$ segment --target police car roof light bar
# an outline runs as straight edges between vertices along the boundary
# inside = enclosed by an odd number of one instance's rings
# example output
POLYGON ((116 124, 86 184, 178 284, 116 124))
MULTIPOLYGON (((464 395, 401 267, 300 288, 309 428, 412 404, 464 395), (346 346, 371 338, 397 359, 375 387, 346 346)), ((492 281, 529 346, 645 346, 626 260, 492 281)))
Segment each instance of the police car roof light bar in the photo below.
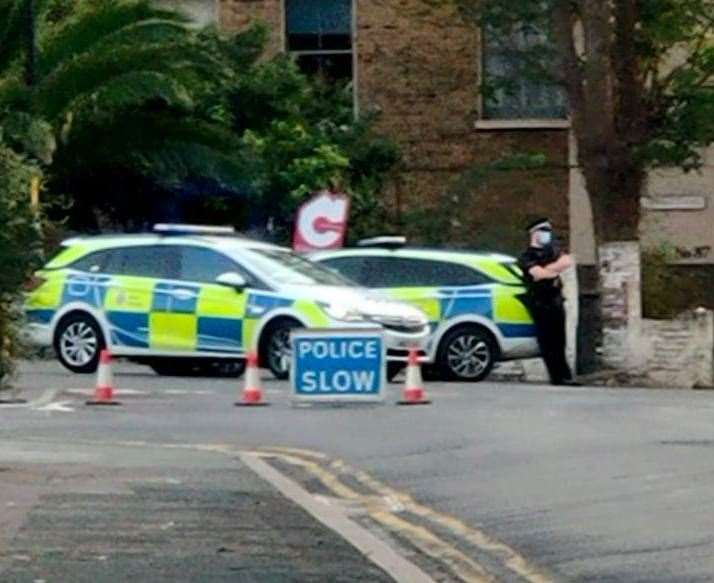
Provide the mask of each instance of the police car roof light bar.
POLYGON ((402 236, 380 236, 361 240, 357 244, 358 247, 371 247, 391 249, 396 249, 404 247, 406 245, 407 241, 406 237, 402 236))
POLYGON ((164 235, 234 235, 236 232, 233 227, 225 226, 208 226, 198 225, 180 224, 160 223, 153 226, 153 232, 164 235))

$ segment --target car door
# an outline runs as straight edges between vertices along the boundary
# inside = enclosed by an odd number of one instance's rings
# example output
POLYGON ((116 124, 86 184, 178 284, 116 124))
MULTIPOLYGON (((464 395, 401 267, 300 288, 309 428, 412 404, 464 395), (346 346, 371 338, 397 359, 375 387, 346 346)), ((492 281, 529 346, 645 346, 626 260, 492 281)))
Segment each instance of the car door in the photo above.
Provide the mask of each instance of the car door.
POLYGON ((110 327, 112 345, 122 348, 161 351, 183 350, 190 344, 191 330, 187 316, 190 312, 191 291, 176 289, 169 285, 178 276, 178 261, 169 248, 159 245, 135 245, 111 249, 103 269, 111 278, 104 304, 106 317, 110 327))
POLYGON ((196 351, 206 353, 225 353, 239 355, 243 354, 243 333, 249 289, 254 285, 253 276, 235 261, 219 251, 205 247, 184 245, 180 250, 180 280, 189 286, 196 286, 198 293, 196 307, 196 351), (243 289, 217 284, 216 279, 225 273, 237 273, 245 279, 248 285, 243 289))

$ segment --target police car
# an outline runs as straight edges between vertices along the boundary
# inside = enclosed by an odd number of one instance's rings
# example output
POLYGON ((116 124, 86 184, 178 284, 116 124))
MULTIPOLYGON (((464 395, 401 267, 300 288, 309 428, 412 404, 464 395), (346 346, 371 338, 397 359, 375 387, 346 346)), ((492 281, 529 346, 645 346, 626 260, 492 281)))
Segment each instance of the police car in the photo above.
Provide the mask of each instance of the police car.
POLYGON ((420 308, 429 317, 431 332, 426 351, 426 361, 434 363, 438 375, 451 380, 478 381, 486 377, 498 360, 534 357, 539 354, 533 322, 526 307, 519 297, 526 292, 515 258, 499 254, 406 248, 404 237, 378 237, 359 243, 357 248, 315 253, 312 258, 338 273, 363 285, 420 308))
POLYGON ((72 372, 89 373, 96 369, 101 348, 109 347, 114 354, 147 364, 160 374, 183 374, 226 370, 226 366, 233 363, 239 367, 249 349, 257 348, 261 365, 268 367, 277 378, 287 378, 291 354, 289 340, 293 328, 382 328, 393 358, 399 358, 408 347, 422 347, 428 336, 428 321, 423 313, 408 304, 387 299, 359 287, 330 270, 284 248, 236 236, 231 229, 178 225, 158 225, 150 234, 86 237, 74 238, 63 243, 61 251, 35 276, 25 307, 32 339, 41 346, 53 346, 61 363, 72 372))

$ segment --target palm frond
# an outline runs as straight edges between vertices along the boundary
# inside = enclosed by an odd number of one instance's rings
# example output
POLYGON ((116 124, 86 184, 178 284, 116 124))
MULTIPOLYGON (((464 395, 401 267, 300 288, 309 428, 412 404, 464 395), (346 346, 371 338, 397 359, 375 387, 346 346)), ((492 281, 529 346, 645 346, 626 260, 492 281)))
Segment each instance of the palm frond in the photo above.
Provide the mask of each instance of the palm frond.
POLYGON ((80 173, 82 168, 113 167, 127 167, 153 177, 157 182, 170 183, 190 172, 194 176, 210 178, 225 183, 231 176, 238 177, 238 167, 243 168, 242 147, 237 137, 227 129, 188 116, 157 112, 128 112, 125 116, 95 120, 96 124, 85 123, 78 127, 60 149, 54 165, 58 174, 68 176, 80 173), (182 144, 186 149, 186 155, 179 155, 171 144, 182 144), (191 152, 200 153, 193 162, 191 152), (215 161, 209 162, 207 157, 210 152, 215 161), (220 169, 221 177, 213 176, 220 169))
POLYGON ((156 71, 136 71, 114 77, 102 85, 96 92, 89 94, 83 94, 69 104, 60 117, 65 117, 71 110, 74 118, 80 121, 85 117, 96 120, 97 115, 106 118, 110 116, 123 115, 126 110, 136 110, 149 103, 160 102, 171 108, 186 111, 190 111, 194 106, 191 96, 185 86, 170 76, 156 71))
POLYGON ((182 43, 123 47, 107 52, 99 51, 86 54, 71 60, 60 67, 40 84, 33 98, 33 105, 37 113, 54 122, 70 103, 84 94, 91 94, 101 89, 102 85, 119 76, 134 72, 149 71, 169 73, 174 69, 188 68, 195 72, 204 70, 208 76, 213 60, 195 45, 182 43))
MULTIPOLYGON (((39 62, 39 70, 42 75, 46 75, 63 62, 92 49, 95 45, 105 43, 126 29, 132 29, 148 23, 155 23, 164 25, 159 29, 166 32, 168 24, 172 25, 171 31, 175 32, 184 28, 187 23, 186 18, 176 13, 152 7, 148 1, 127 3, 123 2, 102 2, 99 7, 95 6, 81 11, 78 15, 70 19, 57 31, 43 38, 41 44, 41 56, 39 62)), ((121 42, 120 36, 117 40, 121 42)))

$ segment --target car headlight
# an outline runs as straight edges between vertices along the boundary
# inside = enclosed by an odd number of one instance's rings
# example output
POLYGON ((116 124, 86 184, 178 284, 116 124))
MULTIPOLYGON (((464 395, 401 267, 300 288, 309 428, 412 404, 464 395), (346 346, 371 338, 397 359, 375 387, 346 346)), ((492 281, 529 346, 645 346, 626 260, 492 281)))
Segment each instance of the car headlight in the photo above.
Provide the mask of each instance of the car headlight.
POLYGON ((342 304, 333 304, 323 303, 319 305, 329 317, 335 320, 349 322, 363 321, 364 319, 363 315, 354 307, 342 304))

